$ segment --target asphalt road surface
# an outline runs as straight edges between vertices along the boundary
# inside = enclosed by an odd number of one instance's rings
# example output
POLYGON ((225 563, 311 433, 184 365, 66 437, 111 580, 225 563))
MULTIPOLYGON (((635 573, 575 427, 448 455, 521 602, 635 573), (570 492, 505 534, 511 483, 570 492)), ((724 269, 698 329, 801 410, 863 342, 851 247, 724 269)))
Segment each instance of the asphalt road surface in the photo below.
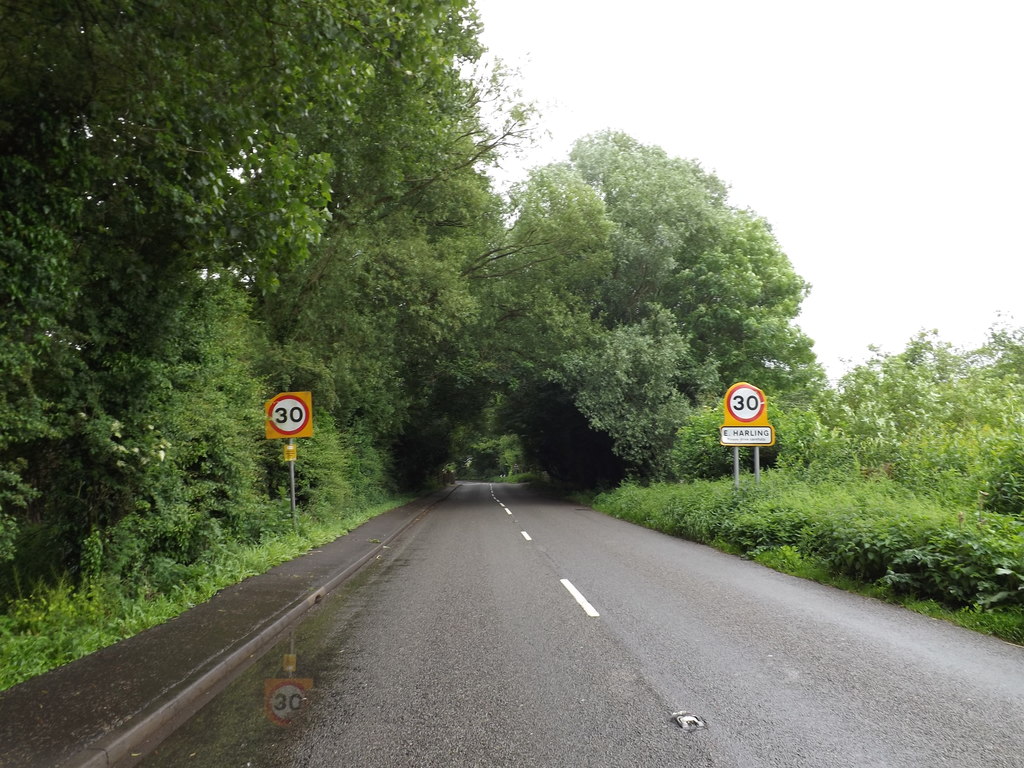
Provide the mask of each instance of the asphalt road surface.
POLYGON ((1024 649, 858 596, 776 573, 751 562, 643 529, 567 503, 546 500, 522 485, 465 484, 398 539, 380 560, 326 599, 289 639, 248 671, 141 763, 146 766, 335 767, 571 766, 888 767, 1024 767, 1024 649), (294 672, 281 668, 291 650, 298 661, 294 672))

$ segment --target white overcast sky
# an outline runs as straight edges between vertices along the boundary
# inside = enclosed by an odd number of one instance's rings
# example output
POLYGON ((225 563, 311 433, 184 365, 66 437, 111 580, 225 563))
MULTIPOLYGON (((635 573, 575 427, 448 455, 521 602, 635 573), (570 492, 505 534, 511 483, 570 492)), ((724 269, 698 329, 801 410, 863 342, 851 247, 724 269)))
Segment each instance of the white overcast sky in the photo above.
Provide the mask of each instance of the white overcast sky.
POLYGON ((813 285, 797 323, 815 340, 816 353, 833 377, 867 358, 869 344, 898 353, 918 330, 936 329, 943 340, 970 347, 980 345, 995 322, 1024 323, 1024 0, 859 0, 855 3, 816 0, 477 0, 488 50, 521 72, 520 87, 543 111, 540 126, 550 132, 523 161, 526 167, 564 159, 576 138, 607 128, 621 129, 644 143, 660 145, 673 156, 695 159, 729 185, 732 205, 750 208, 767 219, 797 272, 813 285))

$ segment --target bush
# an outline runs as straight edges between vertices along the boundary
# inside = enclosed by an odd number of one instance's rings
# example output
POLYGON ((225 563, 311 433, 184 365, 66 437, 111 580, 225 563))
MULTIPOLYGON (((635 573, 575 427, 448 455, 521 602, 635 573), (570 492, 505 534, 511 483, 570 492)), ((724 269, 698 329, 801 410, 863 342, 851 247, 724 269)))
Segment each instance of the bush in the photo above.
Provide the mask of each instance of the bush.
POLYGON ((693 411, 684 424, 677 432, 671 452, 670 467, 675 477, 688 480, 711 480, 729 476, 732 472, 732 463, 731 452, 719 443, 719 429, 723 420, 722 406, 716 408, 705 408, 693 411))
POLYGON ((729 483, 708 481, 695 481, 682 484, 654 484, 648 487, 628 483, 613 491, 600 494, 594 499, 594 507, 607 513, 654 529, 702 543, 710 543, 719 539, 735 504, 736 493, 729 483))
POLYGON ((855 447, 851 442, 838 428, 825 426, 817 414, 810 411, 770 409, 770 420, 776 430, 777 467, 798 473, 803 478, 814 481, 836 481, 856 475, 859 471, 855 447))
POLYGON ((969 605, 985 608, 997 605, 1024 605, 1024 526, 1014 520, 998 519, 985 520, 984 524, 931 530, 926 541, 919 546, 907 548, 892 558, 884 581, 900 590, 939 600, 948 604, 969 605))
POLYGON ((609 514, 683 538, 718 546, 755 558, 766 552, 788 552, 790 559, 798 555, 824 566, 833 576, 883 584, 909 594, 940 600, 950 606, 1024 606, 1024 524, 1011 518, 993 517, 976 523, 960 524, 957 515, 929 500, 917 498, 892 481, 855 479, 840 483, 811 483, 779 469, 765 473, 762 485, 736 491, 728 481, 698 481, 674 485, 660 484, 644 488, 632 483, 596 497, 593 506, 609 514))
MULTIPOLYGON (((296 476, 298 503, 303 514, 322 520, 336 519, 347 509, 372 503, 385 497, 391 490, 388 478, 387 463, 381 452, 374 447, 369 439, 358 430, 339 430, 330 414, 324 410, 317 417, 314 437, 298 441, 299 458, 296 463, 296 476)), ((276 466, 272 469, 281 479, 278 485, 287 485, 287 465, 280 461, 281 441, 275 441, 274 449, 276 466)))
POLYGON ((994 444, 988 458, 988 465, 985 477, 986 492, 985 505, 987 509, 1000 514, 1011 515, 1024 519, 1024 425, 1019 424, 994 444))
POLYGON ((860 581, 873 582, 885 576, 898 555, 916 544, 919 539, 914 534, 914 525, 905 521, 880 518, 856 518, 848 519, 837 516, 817 522, 810 529, 803 549, 821 560, 833 574, 847 576, 860 581))
MULTIPOLYGON (((807 479, 826 480, 844 477, 859 472, 855 448, 839 429, 826 427, 814 412, 781 408, 769 402, 769 421, 775 429, 776 445, 762 448, 760 454, 762 467, 769 468, 775 466, 797 472, 807 479)), ((732 476, 732 451, 719 443, 719 428, 724 420, 722 407, 695 410, 677 433, 671 454, 671 467, 675 478, 686 480, 712 480, 732 476)), ((749 466, 750 448, 741 448, 744 466, 749 466)))

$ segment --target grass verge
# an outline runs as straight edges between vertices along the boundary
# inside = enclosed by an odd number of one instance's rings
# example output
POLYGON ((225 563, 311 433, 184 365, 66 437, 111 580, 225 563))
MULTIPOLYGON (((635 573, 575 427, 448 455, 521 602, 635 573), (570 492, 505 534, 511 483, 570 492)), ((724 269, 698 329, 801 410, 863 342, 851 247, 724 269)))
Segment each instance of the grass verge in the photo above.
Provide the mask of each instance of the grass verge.
POLYGON ((1024 646, 1024 522, 1002 516, 965 524, 956 510, 942 509, 891 484, 870 480, 810 483, 778 471, 766 474, 763 486, 736 492, 729 481, 700 481, 642 487, 631 483, 596 497, 591 505, 605 513, 754 560, 780 571, 889 602, 1024 646))
POLYGON ((943 620, 974 631, 994 636, 1011 643, 1024 646, 1024 611, 1017 608, 985 609, 979 606, 951 607, 932 599, 921 599, 913 596, 899 594, 884 584, 863 582, 832 574, 824 563, 803 555, 793 547, 785 545, 778 548, 764 550, 751 557, 757 562, 774 570, 894 604, 936 619, 943 620))
POLYGON ((346 534, 371 518, 409 501, 413 497, 399 497, 354 511, 332 520, 302 519, 297 530, 273 537, 254 545, 224 544, 209 552, 202 560, 187 567, 182 578, 173 588, 157 593, 143 587, 126 594, 125 585, 97 580, 75 586, 68 577, 35 589, 28 595, 12 601, 0 619, 0 691, 164 622, 207 600, 220 590, 301 555, 316 547, 346 534))

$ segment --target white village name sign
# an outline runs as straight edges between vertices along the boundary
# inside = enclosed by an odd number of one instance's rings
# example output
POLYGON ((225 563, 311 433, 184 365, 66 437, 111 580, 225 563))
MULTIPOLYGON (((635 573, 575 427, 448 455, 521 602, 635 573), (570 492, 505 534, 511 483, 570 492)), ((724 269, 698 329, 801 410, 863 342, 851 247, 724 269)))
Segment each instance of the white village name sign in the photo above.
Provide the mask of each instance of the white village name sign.
POLYGON ((765 427, 734 427, 722 426, 720 430, 720 444, 728 446, 769 446, 774 444, 774 430, 771 426, 765 427))

